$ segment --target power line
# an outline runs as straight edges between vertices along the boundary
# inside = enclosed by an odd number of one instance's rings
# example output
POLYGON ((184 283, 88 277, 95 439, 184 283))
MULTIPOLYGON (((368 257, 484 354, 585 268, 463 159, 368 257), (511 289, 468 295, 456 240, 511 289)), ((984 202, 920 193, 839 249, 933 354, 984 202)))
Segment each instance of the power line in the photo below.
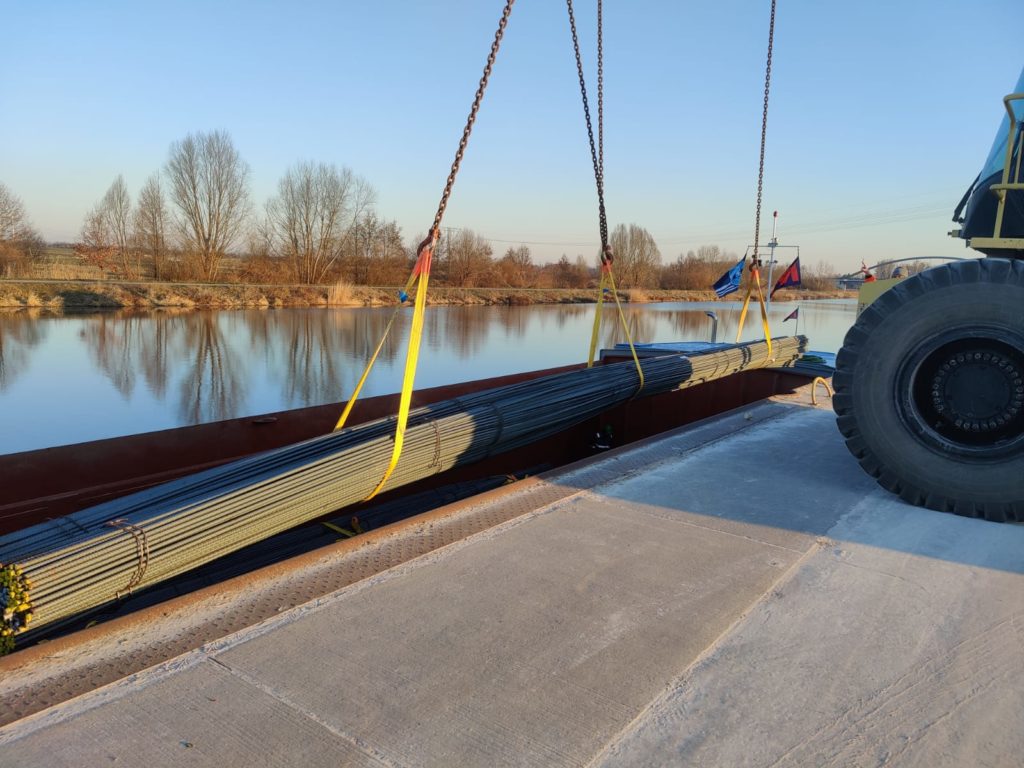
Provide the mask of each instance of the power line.
MULTIPOLYGON (((816 234, 853 229, 860 229, 927 219, 948 212, 948 206, 937 207, 933 204, 893 209, 868 211, 841 217, 812 220, 802 226, 798 225, 787 231, 790 236, 816 234)), ((674 245, 686 243, 744 239, 749 232, 738 224, 735 230, 712 232, 693 232, 670 237, 655 238, 661 245, 674 245)), ((546 240, 497 238, 480 235, 481 239, 491 243, 588 248, 599 248, 597 240, 553 241, 546 240)), ((456 226, 445 228, 464 232, 470 228, 456 226)))

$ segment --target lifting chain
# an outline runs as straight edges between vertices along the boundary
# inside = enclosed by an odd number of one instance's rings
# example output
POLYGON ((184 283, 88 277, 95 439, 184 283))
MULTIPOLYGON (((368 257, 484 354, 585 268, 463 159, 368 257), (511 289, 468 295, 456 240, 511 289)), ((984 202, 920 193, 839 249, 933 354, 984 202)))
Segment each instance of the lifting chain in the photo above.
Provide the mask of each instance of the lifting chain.
POLYGON ((760 282, 760 274, 759 239, 763 186, 764 166, 772 59, 774 29, 776 14, 776 0, 771 0, 771 12, 766 66, 757 190, 754 241, 753 250, 748 268, 750 276, 747 291, 740 311, 736 339, 739 343, 752 294, 756 291, 767 347, 767 356, 772 359, 771 334, 767 310, 760 282))
POLYGON ((767 55, 764 93, 759 165, 756 206, 754 242, 751 269, 760 267, 759 252, 759 237, 761 213, 766 139, 770 83, 772 62, 773 40, 776 11, 776 0, 772 0, 767 55))
POLYGON ((608 237, 608 228, 604 197, 603 156, 603 80, 602 1, 598 0, 597 5, 598 126, 598 140, 596 144, 591 118, 572 0, 567 0, 567 5, 588 137, 595 175, 599 207, 599 226, 601 242, 601 260, 604 265, 612 262, 613 256, 608 237))
POLYGON ((491 73, 512 8, 515 0, 507 0, 491 47, 483 73, 476 91, 473 103, 449 174, 442 195, 428 239, 436 238, 440 230, 441 223, 452 189, 457 174, 491 73))

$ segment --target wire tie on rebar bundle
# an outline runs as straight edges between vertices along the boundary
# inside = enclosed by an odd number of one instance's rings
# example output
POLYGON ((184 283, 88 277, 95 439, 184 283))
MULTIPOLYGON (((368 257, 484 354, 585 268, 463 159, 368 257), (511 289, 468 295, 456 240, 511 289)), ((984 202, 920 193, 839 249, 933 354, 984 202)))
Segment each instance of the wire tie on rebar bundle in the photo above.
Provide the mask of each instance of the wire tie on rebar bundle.
POLYGON ((115 599, 120 599, 124 595, 130 596, 134 588, 140 584, 148 566, 150 552, 149 545, 145 530, 138 526, 131 523, 124 519, 120 518, 106 522, 106 526, 125 530, 132 536, 135 542, 138 561, 136 568, 125 588, 115 592, 115 599))
POLYGON ((486 448, 486 456, 492 456, 491 451, 500 441, 504 432, 505 424, 504 415, 501 408, 497 407, 496 403, 491 402, 487 404, 487 408, 492 412, 495 421, 494 436, 490 443, 486 448))
POLYGON ((435 467, 438 473, 442 471, 441 458, 441 438, 440 429, 436 420, 432 420, 430 423, 433 429, 435 439, 434 454, 432 459, 427 468, 435 467))

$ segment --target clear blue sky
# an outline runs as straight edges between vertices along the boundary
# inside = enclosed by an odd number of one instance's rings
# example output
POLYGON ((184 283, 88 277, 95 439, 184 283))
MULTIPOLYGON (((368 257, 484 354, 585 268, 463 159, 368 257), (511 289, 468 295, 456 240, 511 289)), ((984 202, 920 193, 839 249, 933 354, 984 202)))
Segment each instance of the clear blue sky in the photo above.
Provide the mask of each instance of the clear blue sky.
MULTIPOLYGON (((503 2, 499 0, 281 2, 45 2, 5 3, 5 37, 0 52, 0 180, 22 198, 37 228, 49 239, 75 239, 86 210, 121 172, 133 193, 165 161, 169 144, 192 131, 228 130, 250 167, 257 212, 287 166, 303 158, 349 166, 377 188, 379 214, 398 220, 408 241, 430 224, 503 2)), ((967 255, 959 242, 946 238, 951 210, 982 165, 1002 113, 1000 99, 1012 88, 1023 64, 1024 1, 1010 0, 865 0, 857 3, 779 0, 766 167, 762 238, 770 235, 772 209, 780 210, 780 243, 800 246, 806 265, 822 260, 851 271, 859 262, 920 255, 967 255)), ((752 241, 758 146, 769 4, 766 0, 605 0, 606 120, 606 183, 610 223, 638 223, 652 232, 667 262, 689 249, 711 242, 740 253, 752 241)), ((537 262, 596 252, 596 202, 564 2, 518 0, 444 224, 471 228, 491 239, 498 254, 511 243, 529 242, 537 262)), ((593 89, 594 2, 576 0, 586 62, 593 89)))

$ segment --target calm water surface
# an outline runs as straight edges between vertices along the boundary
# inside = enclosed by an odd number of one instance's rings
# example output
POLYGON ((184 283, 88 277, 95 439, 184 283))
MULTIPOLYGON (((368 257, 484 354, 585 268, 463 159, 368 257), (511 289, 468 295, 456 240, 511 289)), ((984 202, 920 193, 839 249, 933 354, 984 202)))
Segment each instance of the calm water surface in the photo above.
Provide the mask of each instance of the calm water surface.
MULTIPOLYGON (((387 308, 318 308, 203 312, 115 312, 55 315, 29 310, 0 314, 0 454, 344 400, 350 394, 393 309, 387 308)), ((433 307, 428 310, 416 386, 427 387, 579 362, 586 358, 595 305, 543 305, 523 307, 433 307)), ((719 302, 625 305, 626 315, 636 342, 659 342, 710 339, 710 322, 704 311, 713 309, 719 317, 718 340, 734 339, 740 304, 719 302)), ((799 332, 809 337, 811 349, 836 351, 855 316, 855 300, 801 302, 799 332)), ((393 332, 364 390, 364 397, 400 390, 410 309, 393 332)), ((774 336, 797 333, 795 322, 780 322, 797 304, 777 304, 770 311, 774 336)), ((603 318, 602 348, 624 340, 612 307, 603 318)), ((744 331, 745 339, 759 337, 760 317, 744 331)))

